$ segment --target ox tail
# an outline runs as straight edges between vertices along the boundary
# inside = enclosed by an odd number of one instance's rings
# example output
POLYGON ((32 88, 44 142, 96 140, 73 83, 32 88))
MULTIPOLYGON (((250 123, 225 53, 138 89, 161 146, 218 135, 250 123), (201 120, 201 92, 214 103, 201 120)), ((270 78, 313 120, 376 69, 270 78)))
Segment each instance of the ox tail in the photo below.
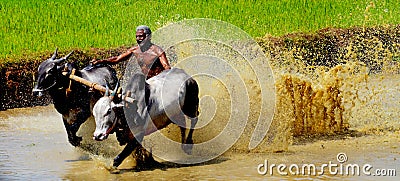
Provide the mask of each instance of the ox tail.
POLYGON ((185 115, 189 117, 194 118, 198 116, 199 114, 198 108, 199 106, 199 90, 197 82, 193 79, 191 78, 187 80, 185 84, 186 88, 186 92, 183 107, 182 105, 182 110, 185 115))

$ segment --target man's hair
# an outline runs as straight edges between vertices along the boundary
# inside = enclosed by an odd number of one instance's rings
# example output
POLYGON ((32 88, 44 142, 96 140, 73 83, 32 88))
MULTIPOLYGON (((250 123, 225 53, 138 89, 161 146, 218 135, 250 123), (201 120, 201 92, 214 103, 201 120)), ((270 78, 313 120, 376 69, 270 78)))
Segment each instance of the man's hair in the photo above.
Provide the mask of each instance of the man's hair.
POLYGON ((150 28, 148 26, 144 25, 141 25, 137 27, 136 30, 136 31, 143 30, 145 34, 150 35, 152 34, 150 33, 152 33, 150 28))

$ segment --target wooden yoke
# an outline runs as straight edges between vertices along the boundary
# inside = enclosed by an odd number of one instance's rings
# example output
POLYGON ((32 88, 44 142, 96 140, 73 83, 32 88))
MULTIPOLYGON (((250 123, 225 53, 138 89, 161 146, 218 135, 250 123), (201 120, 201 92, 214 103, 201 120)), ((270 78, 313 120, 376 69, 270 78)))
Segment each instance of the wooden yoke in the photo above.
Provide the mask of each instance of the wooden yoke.
MULTIPOLYGON (((73 80, 77 82, 85 85, 90 87, 91 88, 102 92, 105 93, 106 89, 105 87, 94 82, 91 82, 78 76, 72 74, 70 75, 69 75, 69 79, 73 80)), ((117 96, 128 102, 132 103, 136 100, 131 97, 125 96, 119 93, 117 95, 117 96)), ((63 72, 62 74, 65 76, 67 76, 68 74, 68 72, 63 72)), ((109 90, 111 94, 114 91, 110 90, 109 90)), ((75 70, 76 69, 73 69, 73 73, 75 70)), ((116 91, 118 92, 120 91, 116 91)))

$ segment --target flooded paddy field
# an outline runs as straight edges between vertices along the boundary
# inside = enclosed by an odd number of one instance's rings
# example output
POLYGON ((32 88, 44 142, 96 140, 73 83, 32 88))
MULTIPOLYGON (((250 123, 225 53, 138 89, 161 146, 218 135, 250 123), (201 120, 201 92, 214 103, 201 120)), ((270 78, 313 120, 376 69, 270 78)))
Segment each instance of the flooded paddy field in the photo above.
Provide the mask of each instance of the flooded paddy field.
MULTIPOLYGON (((375 110, 367 107, 359 107, 354 111, 368 111, 363 113, 358 112, 349 122, 351 132, 327 136, 292 137, 293 144, 287 145, 287 149, 282 151, 274 151, 273 146, 280 150, 279 144, 270 143, 271 149, 264 151, 248 152, 240 149, 230 150, 215 159, 202 163, 190 165, 182 165, 158 160, 162 166, 146 170, 138 171, 134 169, 135 164, 131 158, 124 161, 120 168, 121 174, 110 174, 108 169, 112 162, 113 156, 121 150, 113 136, 107 142, 95 142, 91 140, 90 130, 94 128, 93 118, 89 119, 81 129, 88 133, 80 132, 86 138, 83 143, 92 147, 92 151, 85 149, 72 147, 67 141, 66 133, 62 124, 61 117, 55 110, 52 105, 29 108, 19 108, 0 112, 0 126, 1 132, 0 143, 0 178, 7 180, 28 180, 32 179, 51 180, 129 180, 133 179, 148 180, 168 180, 172 179, 187 180, 196 179, 239 180, 292 179, 307 180, 311 178, 323 180, 341 179, 350 180, 377 180, 398 180, 400 161, 400 135, 398 119, 399 96, 400 88, 398 82, 398 76, 377 76, 368 83, 374 82, 381 87, 390 87, 386 90, 379 89, 379 100, 371 100, 368 104, 374 104, 375 110), (344 153, 348 160, 341 165, 357 164, 361 167, 367 163, 373 167, 367 173, 375 174, 376 169, 386 169, 388 175, 390 170, 395 170, 396 176, 369 176, 361 171, 360 175, 332 174, 326 168, 323 175, 305 175, 297 174, 279 175, 276 166, 264 173, 260 164, 265 164, 267 159, 268 166, 283 164, 288 166, 296 164, 300 167, 305 164, 314 164, 317 168, 317 173, 321 173, 321 165, 332 163, 340 165, 337 157, 339 153, 344 153)), ((245 147, 248 144, 235 146, 236 148, 245 147)))

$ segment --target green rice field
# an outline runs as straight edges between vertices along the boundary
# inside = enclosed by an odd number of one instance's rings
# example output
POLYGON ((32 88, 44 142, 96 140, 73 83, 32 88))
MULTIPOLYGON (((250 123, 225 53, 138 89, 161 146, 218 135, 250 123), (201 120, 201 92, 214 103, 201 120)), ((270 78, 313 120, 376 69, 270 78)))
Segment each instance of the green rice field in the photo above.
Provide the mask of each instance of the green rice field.
POLYGON ((382 0, 378 1, 364 0, 281 0, 255 1, 236 0, 226 1, 221 0, 211 1, 204 0, 190 1, 161 0, 143 1, 117 0, 12 0, 0 0, 0 61, 27 54, 52 50, 57 47, 63 50, 74 48, 84 49, 95 48, 108 48, 134 44, 134 27, 143 24, 149 25, 154 31, 170 23, 186 19, 199 18, 210 18, 225 21, 239 27, 253 37, 261 37, 266 35, 279 36, 296 32, 311 32, 328 27, 346 28, 356 26, 372 26, 390 24, 400 24, 400 0, 382 0))

